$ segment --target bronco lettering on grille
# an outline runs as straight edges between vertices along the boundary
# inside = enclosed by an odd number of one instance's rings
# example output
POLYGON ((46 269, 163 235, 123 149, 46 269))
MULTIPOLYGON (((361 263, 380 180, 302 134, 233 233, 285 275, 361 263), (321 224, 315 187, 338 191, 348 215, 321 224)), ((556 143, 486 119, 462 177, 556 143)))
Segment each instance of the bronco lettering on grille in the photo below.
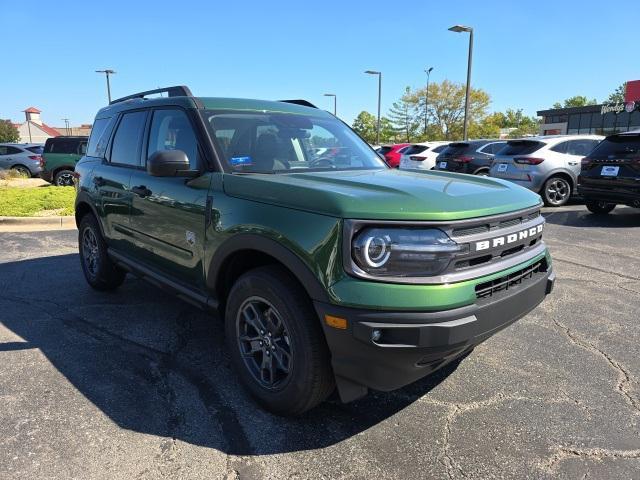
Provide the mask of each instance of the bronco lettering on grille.
POLYGON ((541 224, 536 227, 532 227, 522 231, 507 235, 493 238, 493 239, 475 242, 475 251, 480 251, 507 245, 515 243, 540 234, 543 230, 543 224, 541 224))

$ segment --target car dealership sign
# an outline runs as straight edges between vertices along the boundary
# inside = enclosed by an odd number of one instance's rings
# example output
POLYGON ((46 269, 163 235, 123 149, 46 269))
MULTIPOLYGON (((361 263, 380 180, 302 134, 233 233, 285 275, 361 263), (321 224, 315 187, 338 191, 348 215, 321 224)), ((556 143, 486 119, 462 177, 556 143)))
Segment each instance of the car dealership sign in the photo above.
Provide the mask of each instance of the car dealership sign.
POLYGON ((630 101, 632 102, 610 104, 606 104, 602 105, 601 110, 601 115, 604 115, 608 113, 613 113, 618 114, 624 111, 630 113, 634 111, 640 104, 640 102, 636 102, 630 101))

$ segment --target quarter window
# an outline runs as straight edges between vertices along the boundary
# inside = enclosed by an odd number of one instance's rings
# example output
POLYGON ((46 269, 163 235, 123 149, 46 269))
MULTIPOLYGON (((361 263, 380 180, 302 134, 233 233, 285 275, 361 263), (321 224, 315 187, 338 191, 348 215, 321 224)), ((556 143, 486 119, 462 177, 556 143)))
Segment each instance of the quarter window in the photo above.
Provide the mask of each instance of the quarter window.
POLYGON ((113 123, 112 118, 103 118, 101 119, 96 119, 92 127, 91 133, 88 144, 86 148, 88 156, 97 157, 104 157, 110 134, 113 128, 113 123))
POLYGON ((562 142, 550 148, 550 150, 559 153, 566 154, 568 145, 571 142, 565 141, 567 142, 562 142))
POLYGON ((118 126, 113 142, 110 159, 112 163, 133 166, 139 166, 139 151, 143 133, 147 112, 145 111, 138 111, 124 114, 118 126))
POLYGON ((198 158, 198 146, 196 136, 185 112, 177 109, 165 109, 161 110, 156 110, 153 115, 147 151, 147 159, 155 152, 166 150, 180 150, 184 152, 189 160, 190 164, 190 169, 197 169, 198 158))

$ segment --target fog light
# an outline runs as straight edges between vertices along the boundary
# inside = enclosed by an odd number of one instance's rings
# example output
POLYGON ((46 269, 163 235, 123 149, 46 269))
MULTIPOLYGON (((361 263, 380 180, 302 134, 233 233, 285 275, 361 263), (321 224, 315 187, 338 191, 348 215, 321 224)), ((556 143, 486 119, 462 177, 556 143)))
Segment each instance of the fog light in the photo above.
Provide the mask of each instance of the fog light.
POLYGON ((371 339, 373 342, 377 342, 381 339, 382 335, 382 332, 379 330, 373 330, 371 334, 371 339))

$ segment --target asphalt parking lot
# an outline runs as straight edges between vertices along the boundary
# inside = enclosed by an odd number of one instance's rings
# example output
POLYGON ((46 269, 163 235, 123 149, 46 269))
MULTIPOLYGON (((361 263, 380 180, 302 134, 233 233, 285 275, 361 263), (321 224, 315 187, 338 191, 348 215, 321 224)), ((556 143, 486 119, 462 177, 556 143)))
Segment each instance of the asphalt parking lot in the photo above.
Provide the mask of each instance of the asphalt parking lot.
POLYGON ((77 255, 76 231, 0 233, 0 478, 113 479, 192 478, 258 479, 351 478, 640 478, 640 234, 640 211, 621 207, 608 217, 596 218, 578 204, 547 212, 546 240, 551 249, 558 278, 555 293, 534 312, 481 345, 462 362, 397 392, 372 394, 356 403, 341 405, 335 397, 300 419, 283 419, 260 411, 240 388, 228 363, 219 321, 137 279, 129 278, 118 292, 106 294, 92 291, 83 279, 77 255))

